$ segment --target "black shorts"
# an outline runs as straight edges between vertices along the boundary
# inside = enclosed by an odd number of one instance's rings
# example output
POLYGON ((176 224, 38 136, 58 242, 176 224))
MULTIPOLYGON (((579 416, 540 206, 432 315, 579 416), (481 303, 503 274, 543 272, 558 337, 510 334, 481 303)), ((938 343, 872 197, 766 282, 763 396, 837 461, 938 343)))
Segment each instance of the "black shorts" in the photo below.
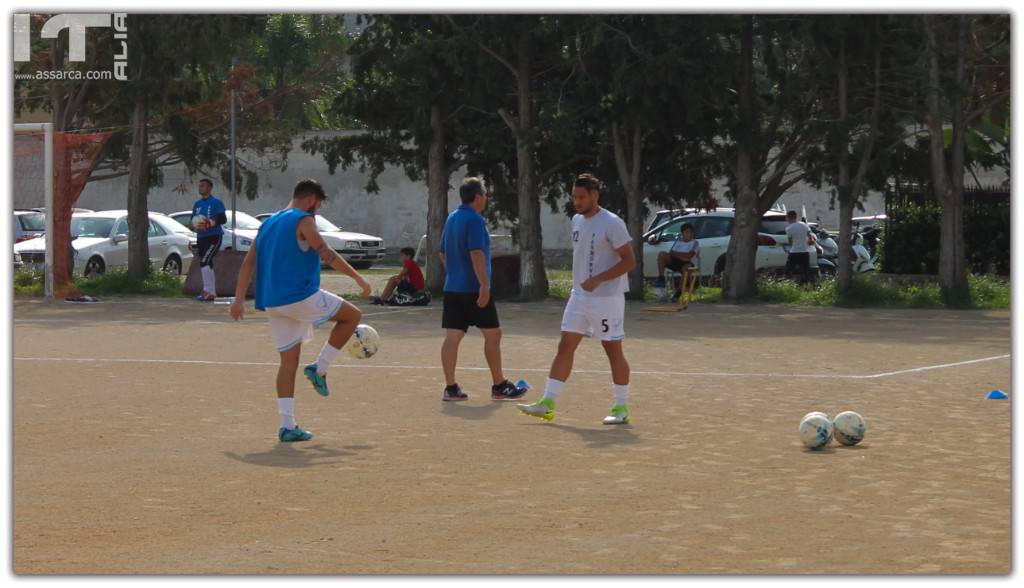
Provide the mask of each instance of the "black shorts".
POLYGON ((493 297, 489 300, 487 305, 482 308, 477 306, 478 293, 452 292, 444 292, 442 328, 468 331, 469 326, 475 326, 480 329, 486 329, 499 328, 499 321, 493 297))
POLYGON ((412 295, 418 291, 409 280, 403 280, 397 285, 396 292, 401 293, 412 295))
POLYGON ((676 272, 681 272, 687 267, 693 267, 692 262, 688 261, 684 261, 676 257, 672 256, 666 264, 666 268, 676 272))
POLYGON ((213 236, 199 237, 197 240, 197 254, 200 260, 200 266, 212 267, 212 262, 221 245, 223 235, 211 235, 213 236))

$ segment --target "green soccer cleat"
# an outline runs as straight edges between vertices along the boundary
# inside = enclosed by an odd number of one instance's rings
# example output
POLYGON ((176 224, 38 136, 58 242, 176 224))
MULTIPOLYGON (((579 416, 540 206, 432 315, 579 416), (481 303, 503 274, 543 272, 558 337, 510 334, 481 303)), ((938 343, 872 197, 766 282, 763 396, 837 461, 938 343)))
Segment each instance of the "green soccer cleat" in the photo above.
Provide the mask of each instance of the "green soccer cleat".
POLYGON ((313 434, 300 428, 296 424, 296 427, 292 429, 287 429, 280 426, 278 436, 280 442, 290 442, 307 441, 313 438, 313 434))
POLYGON ((329 396, 329 392, 326 380, 326 375, 319 375, 317 371, 317 367, 316 363, 312 363, 304 368, 304 374, 311 383, 318 394, 325 397, 329 396))
POLYGON ((627 405, 623 404, 619 404, 612 407, 610 416, 604 417, 603 424, 608 425, 612 425, 625 424, 629 422, 629 410, 627 405))
POLYGON ((554 417, 554 410, 555 404, 552 399, 544 398, 532 404, 518 404, 517 407, 523 414, 540 418, 546 421, 551 421, 554 417))

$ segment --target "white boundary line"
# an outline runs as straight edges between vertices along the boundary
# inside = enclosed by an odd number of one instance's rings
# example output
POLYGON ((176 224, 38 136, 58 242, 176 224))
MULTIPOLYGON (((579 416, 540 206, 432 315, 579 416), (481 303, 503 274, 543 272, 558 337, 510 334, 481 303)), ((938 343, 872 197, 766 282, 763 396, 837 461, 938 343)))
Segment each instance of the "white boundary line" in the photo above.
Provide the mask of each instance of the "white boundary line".
MULTIPOLYGON (((1009 358, 1011 354, 1006 354, 952 363, 941 364, 867 375, 766 373, 720 372, 635 371, 631 374, 640 375, 730 377, 795 378, 832 379, 871 379, 948 368, 1009 358)), ((92 358, 22 357, 14 357, 14 361, 67 362, 92 363, 132 363, 246 366, 277 367, 278 362, 256 362, 168 359, 92 358)), ((435 370, 440 366, 406 365, 383 365, 347 363, 336 365, 340 368, 349 369, 435 370)), ((534 372, 547 373, 548 369, 536 368, 505 368, 510 372, 534 372)), ((586 374, 609 374, 608 370, 596 370, 576 369, 573 373, 586 374)), ((485 367, 460 367, 458 369, 473 371, 490 371, 485 367)))

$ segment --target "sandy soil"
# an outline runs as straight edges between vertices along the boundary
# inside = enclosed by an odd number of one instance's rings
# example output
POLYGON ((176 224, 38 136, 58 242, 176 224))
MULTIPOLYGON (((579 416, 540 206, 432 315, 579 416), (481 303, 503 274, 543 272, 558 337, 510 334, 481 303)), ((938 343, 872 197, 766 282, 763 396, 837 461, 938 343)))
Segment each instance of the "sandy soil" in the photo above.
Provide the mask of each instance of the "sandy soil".
MULTIPOLYGON (((600 424, 612 401, 606 361, 597 342, 584 342, 552 423, 524 417, 508 402, 491 402, 479 333, 463 342, 461 382, 472 398, 461 404, 441 403, 440 305, 410 310, 360 305, 383 337, 381 353, 365 362, 343 357, 330 373, 331 397, 322 399, 300 380, 296 401, 296 419, 317 436, 309 444, 278 444, 274 377, 277 359, 265 317, 253 311, 243 323, 231 323, 226 308, 186 300, 110 300, 95 306, 14 302, 14 572, 21 574, 144 573, 486 574, 1009 573, 1011 557, 1010 402, 984 399, 993 387, 1011 392, 1009 358, 869 378, 865 376, 1009 354, 1009 312, 814 309, 753 305, 696 305, 684 314, 643 313, 637 303, 628 304, 626 350, 632 364, 633 424, 615 429, 600 424), (796 430, 803 413, 858 410, 869 423, 868 437, 860 446, 812 452, 801 447, 796 430)), ((556 344, 562 303, 500 304, 506 373, 532 382, 538 397, 556 344)), ((323 328, 302 354, 312 360, 328 334, 323 328)))

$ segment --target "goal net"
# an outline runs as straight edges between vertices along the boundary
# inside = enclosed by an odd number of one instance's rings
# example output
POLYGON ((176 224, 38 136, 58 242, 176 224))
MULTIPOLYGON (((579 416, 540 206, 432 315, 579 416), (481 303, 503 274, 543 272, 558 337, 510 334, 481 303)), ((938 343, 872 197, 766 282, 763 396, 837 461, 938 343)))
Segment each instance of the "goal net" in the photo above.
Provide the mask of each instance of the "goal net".
POLYGON ((22 261, 29 267, 42 267, 46 298, 76 294, 71 278, 74 262, 70 217, 95 163, 111 133, 105 132, 71 133, 53 132, 49 123, 15 125, 13 157, 13 208, 18 209, 43 209, 46 220, 45 253, 40 260, 36 254, 24 254, 22 261))

